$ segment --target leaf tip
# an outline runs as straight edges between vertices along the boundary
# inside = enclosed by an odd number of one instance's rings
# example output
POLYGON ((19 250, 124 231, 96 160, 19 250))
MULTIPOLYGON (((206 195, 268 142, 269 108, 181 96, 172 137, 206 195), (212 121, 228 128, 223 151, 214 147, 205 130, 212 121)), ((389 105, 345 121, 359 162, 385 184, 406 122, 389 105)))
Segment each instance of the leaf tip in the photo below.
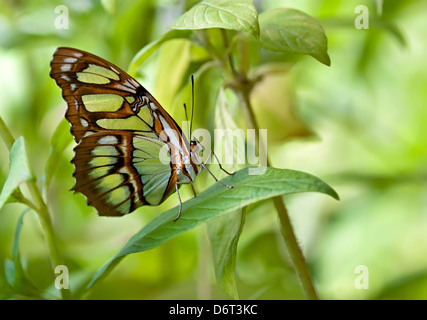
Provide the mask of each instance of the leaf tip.
POLYGON ((340 198, 337 192, 331 187, 330 190, 331 188, 329 195, 335 199, 335 200, 340 201, 340 198))
POLYGON ((326 53, 320 57, 315 57, 316 59, 317 60, 323 64, 329 67, 331 66, 331 61, 330 57, 328 53, 326 53))

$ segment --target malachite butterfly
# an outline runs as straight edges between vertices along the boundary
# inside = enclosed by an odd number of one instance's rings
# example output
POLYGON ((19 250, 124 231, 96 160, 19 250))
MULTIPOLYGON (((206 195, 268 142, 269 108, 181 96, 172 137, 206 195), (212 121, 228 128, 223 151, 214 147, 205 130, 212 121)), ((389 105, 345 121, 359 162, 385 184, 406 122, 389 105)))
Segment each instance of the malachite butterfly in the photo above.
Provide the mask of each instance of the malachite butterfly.
POLYGON ((179 193, 179 185, 192 183, 204 167, 218 182, 229 188, 233 187, 224 184, 216 179, 201 160, 201 152, 205 149, 195 137, 189 143, 181 129, 174 120, 151 94, 131 76, 113 64, 88 52, 68 47, 61 47, 56 50, 51 61, 50 75, 62 90, 62 95, 68 106, 65 116, 71 125, 71 132, 77 144, 74 150, 75 154, 73 159, 75 183, 73 190, 82 193, 86 198, 89 205, 94 207, 100 216, 119 216, 127 214, 144 205, 159 205, 174 192, 177 192, 180 205, 178 215, 175 220, 181 215, 182 205, 179 193), (161 161, 161 153, 165 151, 170 162, 161 161))

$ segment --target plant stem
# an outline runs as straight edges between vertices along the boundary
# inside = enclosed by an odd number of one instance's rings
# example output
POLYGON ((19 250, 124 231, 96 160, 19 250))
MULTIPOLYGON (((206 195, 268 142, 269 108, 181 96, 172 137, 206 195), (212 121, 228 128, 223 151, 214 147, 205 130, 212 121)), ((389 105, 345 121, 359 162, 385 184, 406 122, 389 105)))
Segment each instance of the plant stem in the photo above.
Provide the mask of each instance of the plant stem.
MULTIPOLYGON (((282 197, 279 196, 272 198, 280 221, 282 234, 288 251, 304 290, 308 299, 313 300, 318 300, 318 298, 307 264, 297 240, 284 202, 282 197)), ((261 145, 262 143, 259 138, 259 128, 250 100, 250 94, 257 79, 252 80, 247 77, 246 70, 248 68, 242 68, 239 73, 233 72, 233 81, 235 85, 231 86, 236 93, 241 103, 246 109, 250 124, 255 131, 255 142, 259 140, 259 150, 266 150, 266 146, 261 145)), ((241 43, 240 51, 244 53, 246 52, 245 43, 241 43)), ((226 46, 228 43, 225 32, 223 32, 223 38, 226 46)), ((229 60, 232 65, 232 69, 234 70, 233 60, 229 53, 229 60)), ((267 166, 271 166, 271 164, 267 154, 266 159, 267 166)))
POLYGON ((211 55, 214 61, 216 61, 222 69, 226 72, 229 77, 233 78, 234 75, 233 70, 233 65, 234 64, 228 65, 224 58, 226 58, 220 53, 218 51, 212 44, 209 39, 209 37, 206 31, 207 30, 198 30, 195 34, 199 41, 211 55))
POLYGON ((15 141, 15 140, 13 137, 13 136, 9 130, 1 117, 0 118, 0 135, 9 151, 11 149, 15 141))
MULTIPOLYGON (((205 30, 202 30, 200 39, 203 44, 212 57, 223 69, 231 80, 228 85, 233 89, 246 111, 248 119, 253 129, 255 129, 255 141, 259 141, 259 128, 250 100, 250 94, 254 85, 258 79, 252 80, 248 78, 247 73, 248 65, 247 57, 243 56, 241 60, 245 62, 241 69, 237 72, 230 52, 227 48, 229 42, 225 31, 221 30, 224 44, 228 52, 225 56, 219 53, 210 41, 205 30), (230 65, 226 64, 228 59, 230 65)), ((285 205, 281 196, 272 198, 280 221, 282 234, 293 264, 308 299, 317 300, 318 298, 307 264, 297 240, 285 205)), ((240 52, 244 55, 247 53, 247 49, 244 42, 241 42, 240 52)), ((271 166, 267 155, 267 166, 271 166)), ((263 147, 260 145, 259 150, 263 147)))
POLYGON ((283 200, 281 197, 274 197, 273 199, 279 218, 281 224, 282 234, 283 236, 292 261, 297 272, 303 288, 305 292, 308 299, 313 300, 319 300, 306 261, 304 257, 301 249, 298 244, 288 213, 283 200))
MULTIPOLYGON (((234 76, 235 75, 237 74, 235 67, 234 61, 232 56, 230 51, 229 53, 228 51, 228 57, 230 68, 234 76)), ((229 48, 228 38, 227 35, 226 30, 221 28, 220 30, 221 34, 224 44, 224 45, 226 49, 229 48)))
MULTIPOLYGON (((282 197, 279 196, 272 198, 280 221, 282 233, 288 251, 304 290, 308 299, 313 300, 319 300, 306 262, 301 249, 298 244, 287 210, 282 197)), ((237 91, 237 95, 239 96, 240 100, 246 109, 252 125, 255 130, 257 136, 259 135, 259 127, 254 114, 252 106, 250 102, 250 90, 243 90, 237 91)), ((267 155, 267 166, 271 166, 270 161, 267 155)), ((238 86, 241 88, 245 88, 245 86, 238 86)), ((262 146, 260 144, 259 149, 261 150, 262 146)), ((260 141, 257 137, 256 141, 260 141)))
MULTIPOLYGON (((39 219, 49 249, 52 266, 54 270, 59 265, 63 265, 64 261, 57 244, 58 242, 53 227, 50 215, 47 207, 43 199, 35 181, 27 181, 26 184, 33 200, 32 202, 23 196, 19 189, 14 193, 18 200, 27 205, 35 211, 39 219)), ((9 150, 11 149, 15 141, 12 134, 0 116, 0 136, 3 140, 9 150)), ((70 299, 70 291, 65 289, 66 290, 61 290, 61 295, 63 299, 70 299)))
POLYGON ((57 239, 53 227, 52 223, 51 218, 46 205, 42 198, 39 190, 35 182, 27 182, 27 185, 34 201, 34 203, 37 208, 37 213, 41 224, 44 231, 51 256, 51 260, 53 268, 59 265, 64 264, 63 260, 57 245, 57 239))

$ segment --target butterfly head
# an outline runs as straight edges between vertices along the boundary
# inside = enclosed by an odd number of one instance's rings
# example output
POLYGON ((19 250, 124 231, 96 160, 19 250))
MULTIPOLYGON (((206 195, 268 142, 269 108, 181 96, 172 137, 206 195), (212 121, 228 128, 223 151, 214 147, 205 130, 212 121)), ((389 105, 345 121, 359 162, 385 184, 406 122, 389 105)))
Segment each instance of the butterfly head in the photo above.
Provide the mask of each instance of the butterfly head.
POLYGON ((205 151, 205 147, 201 144, 199 140, 194 137, 193 138, 190 142, 190 150, 191 160, 194 164, 199 165, 201 165, 202 161, 203 150, 204 151, 205 151))

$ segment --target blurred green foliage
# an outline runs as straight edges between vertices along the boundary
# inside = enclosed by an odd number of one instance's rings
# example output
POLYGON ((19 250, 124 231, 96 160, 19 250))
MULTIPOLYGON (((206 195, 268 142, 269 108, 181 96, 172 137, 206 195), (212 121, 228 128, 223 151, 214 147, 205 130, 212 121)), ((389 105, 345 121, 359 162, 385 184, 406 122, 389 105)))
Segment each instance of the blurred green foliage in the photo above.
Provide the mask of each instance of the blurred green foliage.
MULTIPOLYGON (((286 196, 288 208, 320 297, 334 299, 425 299, 427 290, 427 203, 426 199, 427 157, 427 93, 425 14, 427 2, 386 0, 380 16, 374 0, 321 0, 254 1, 259 13, 272 8, 289 7, 301 10, 318 20, 326 32, 331 66, 327 67, 311 57, 263 50, 256 54, 248 54, 249 61, 235 61, 255 76, 261 72, 264 76, 254 89, 252 98, 256 116, 262 128, 268 128, 268 153, 273 166, 310 172, 326 180, 340 193, 341 202, 317 194, 286 196), (357 5, 366 5, 369 10, 369 30, 358 30, 354 25, 357 5), (369 289, 357 289, 355 268, 362 265, 369 269, 369 289)), ((38 182, 47 198, 59 246, 71 273, 70 283, 76 286, 89 280, 94 273, 120 250, 130 237, 155 216, 176 204, 174 195, 159 207, 147 207, 121 219, 99 218, 81 196, 68 191, 73 185, 71 158, 73 141, 63 117, 66 108, 60 91, 49 77, 49 62, 56 46, 69 46, 95 53, 125 69, 132 64, 147 44, 162 38, 171 23, 197 2, 165 0, 79 1, 2 0, 0 9, 0 115, 15 137, 24 136, 30 165, 35 176, 42 177, 44 172, 51 172, 38 182), (69 29, 57 30, 54 24, 58 4, 69 8, 69 29)), ((128 256, 85 297, 95 299, 160 299, 229 298, 216 284, 206 229, 203 225, 167 242, 154 250, 128 256)), ((190 105, 191 87, 188 76, 196 72, 196 126, 212 129, 231 120, 236 126, 245 127, 237 102, 226 90, 228 119, 220 119, 215 111, 216 95, 221 84, 221 76, 215 68, 199 69, 208 59, 205 51, 185 41, 174 40, 164 44, 135 70, 135 76, 154 95, 179 123, 184 120, 183 101, 190 105)), ((237 250, 237 285, 241 299, 295 299, 304 297, 283 243, 272 203, 265 201, 249 206, 237 250)), ((55 275, 49 262, 49 253, 37 217, 31 212, 21 215, 26 206, 9 202, 0 211, 0 298, 25 298, 38 297, 32 290, 18 293, 10 287, 11 270, 43 292, 44 298, 59 298, 58 292, 53 286, 55 275), (16 230, 20 230, 20 242, 15 241, 16 230), (19 245, 19 264, 15 254, 19 245)), ((0 143, 1 185, 5 182, 9 171, 9 150, 0 143)), ((199 178, 195 189, 202 190, 213 182, 199 178)), ((220 45, 222 39, 212 30, 207 33, 213 43, 220 45)), ((257 47, 249 45, 239 49, 253 52, 257 47)), ((183 197, 187 199, 192 194, 183 189, 183 197)))

